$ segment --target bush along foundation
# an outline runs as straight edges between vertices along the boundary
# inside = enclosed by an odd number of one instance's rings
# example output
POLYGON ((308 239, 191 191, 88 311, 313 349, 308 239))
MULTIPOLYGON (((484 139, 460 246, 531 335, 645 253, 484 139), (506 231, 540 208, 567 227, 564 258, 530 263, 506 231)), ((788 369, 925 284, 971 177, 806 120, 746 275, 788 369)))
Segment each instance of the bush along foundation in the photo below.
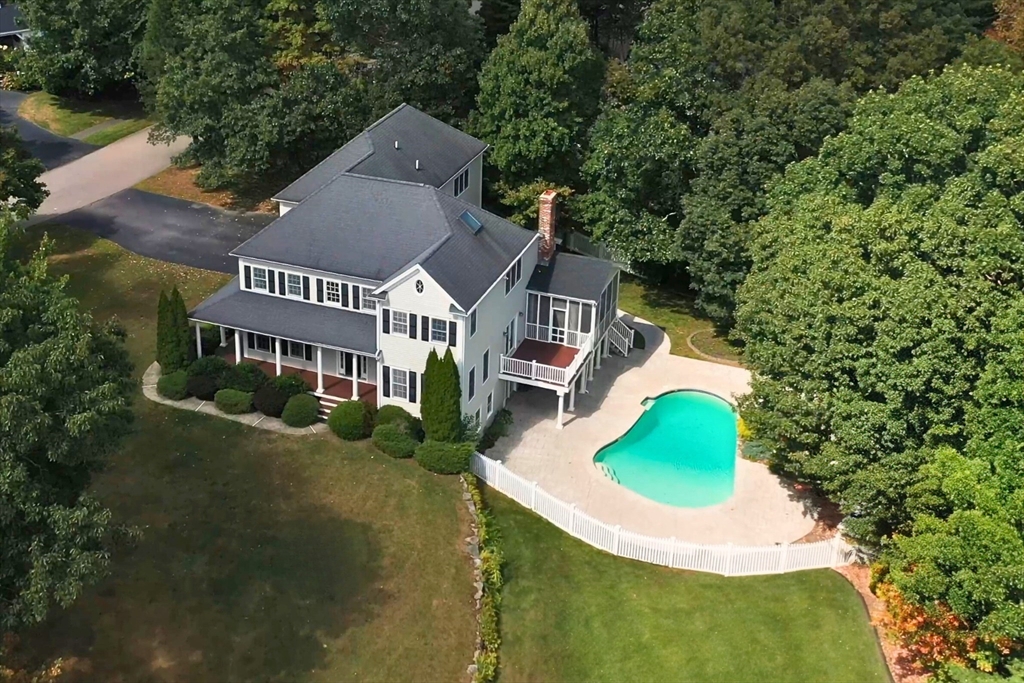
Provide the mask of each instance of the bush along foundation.
POLYGON ((470 474, 463 474, 464 497, 472 517, 472 534, 467 540, 467 549, 473 560, 476 610, 478 621, 478 640, 473 664, 468 667, 475 683, 489 683, 496 680, 500 642, 499 619, 502 582, 503 557, 500 547, 500 535, 493 515, 486 509, 476 477, 470 474))

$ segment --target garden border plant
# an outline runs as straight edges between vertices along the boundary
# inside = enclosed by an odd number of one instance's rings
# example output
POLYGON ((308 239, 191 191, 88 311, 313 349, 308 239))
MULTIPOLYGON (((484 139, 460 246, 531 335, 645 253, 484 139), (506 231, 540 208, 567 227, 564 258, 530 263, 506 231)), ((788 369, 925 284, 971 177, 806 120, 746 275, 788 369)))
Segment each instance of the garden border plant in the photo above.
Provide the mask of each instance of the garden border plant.
POLYGON ((486 506, 477 478, 473 474, 465 473, 460 476, 464 487, 468 495, 467 506, 472 516, 476 542, 470 539, 470 546, 474 562, 475 579, 478 589, 476 608, 478 617, 478 644, 473 664, 470 668, 474 683, 491 683, 497 676, 501 641, 500 634, 500 609, 504 558, 501 546, 501 538, 496 519, 486 506), (479 556, 475 556, 474 549, 479 556))

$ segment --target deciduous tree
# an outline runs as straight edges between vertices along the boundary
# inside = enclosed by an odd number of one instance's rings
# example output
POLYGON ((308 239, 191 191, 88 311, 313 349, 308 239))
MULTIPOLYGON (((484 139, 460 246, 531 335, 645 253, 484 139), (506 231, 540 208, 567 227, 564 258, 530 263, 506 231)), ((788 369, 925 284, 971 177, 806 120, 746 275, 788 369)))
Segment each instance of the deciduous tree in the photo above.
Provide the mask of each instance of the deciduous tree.
POLYGON ((15 218, 21 220, 28 218, 42 203, 49 193, 43 184, 38 179, 45 169, 41 162, 32 156, 24 146, 17 130, 13 127, 0 126, 0 197, 7 199, 6 208, 10 210, 15 218))

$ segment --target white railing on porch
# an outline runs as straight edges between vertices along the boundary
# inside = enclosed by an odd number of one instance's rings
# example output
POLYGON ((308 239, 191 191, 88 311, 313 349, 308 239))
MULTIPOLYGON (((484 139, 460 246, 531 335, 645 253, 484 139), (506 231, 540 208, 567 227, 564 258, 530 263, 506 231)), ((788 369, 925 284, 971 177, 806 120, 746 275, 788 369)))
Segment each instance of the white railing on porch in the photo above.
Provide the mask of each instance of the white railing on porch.
POLYGON ((581 346, 569 366, 564 368, 512 357, 504 355, 500 356, 500 374, 522 379, 541 382, 562 387, 567 387, 575 377, 578 370, 589 354, 592 348, 592 338, 590 334, 579 333, 581 346))
POLYGON ((526 507, 569 534, 595 547, 621 557, 674 568, 713 573, 728 576, 741 576, 775 574, 811 569, 831 568, 852 564, 857 558, 857 550, 838 536, 828 540, 809 543, 779 544, 767 546, 711 545, 690 543, 672 538, 653 537, 622 530, 620 526, 604 523, 547 493, 539 485, 516 474, 500 463, 477 453, 471 459, 471 471, 490 486, 526 507))
POLYGON ((578 332, 575 331, 551 327, 534 323, 527 323, 525 337, 529 339, 545 342, 555 343, 576 348, 583 348, 587 343, 591 337, 590 333, 578 332))

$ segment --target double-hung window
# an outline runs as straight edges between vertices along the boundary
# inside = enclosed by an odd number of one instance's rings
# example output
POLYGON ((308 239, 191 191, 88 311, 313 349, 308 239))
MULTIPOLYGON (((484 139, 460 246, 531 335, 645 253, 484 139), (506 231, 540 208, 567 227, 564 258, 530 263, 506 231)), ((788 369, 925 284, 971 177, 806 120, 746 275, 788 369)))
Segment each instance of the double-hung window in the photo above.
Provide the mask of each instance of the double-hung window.
POLYGON ((482 383, 486 383, 489 378, 489 363, 490 353, 489 349, 484 352, 483 356, 482 365, 482 383))
POLYGON ((367 311, 375 311, 377 306, 377 301, 370 295, 373 290, 369 287, 362 287, 362 308, 367 311))
POLYGON ((469 186, 470 173, 470 169, 466 168, 455 178, 454 185, 454 196, 457 197, 464 193, 469 186))
POLYGON ((408 400, 408 371, 395 368, 391 368, 391 375, 390 379, 391 387, 391 392, 393 397, 408 400))
POLYGON ((336 281, 325 281, 325 298, 328 303, 338 304, 341 302, 340 283, 336 281))
POLYGON ((475 396, 476 388, 476 368, 475 366, 470 369, 468 377, 468 399, 466 400, 472 401, 475 396))
POLYGON ((493 412, 493 400, 494 396, 493 392, 488 394, 486 402, 486 413, 489 418, 493 412))
POLYGON ((391 310, 391 328, 390 333, 394 335, 408 336, 409 332, 409 314, 406 312, 391 310))
POLYGON ((288 296, 302 297, 302 281, 300 275, 288 273, 287 276, 287 292, 288 296))
POLYGON ((521 279, 522 271, 522 260, 520 257, 509 269, 505 275, 505 295, 508 295, 521 279))
POLYGON ((477 328, 477 308, 470 312, 470 337, 474 336, 476 332, 477 328))
POLYGON ((446 320, 440 319, 431 319, 431 341, 438 343, 447 344, 448 340, 448 325, 446 320))
POLYGON ((267 271, 265 268, 253 267, 252 272, 252 283, 254 289, 263 290, 267 290, 268 286, 267 279, 267 271))

